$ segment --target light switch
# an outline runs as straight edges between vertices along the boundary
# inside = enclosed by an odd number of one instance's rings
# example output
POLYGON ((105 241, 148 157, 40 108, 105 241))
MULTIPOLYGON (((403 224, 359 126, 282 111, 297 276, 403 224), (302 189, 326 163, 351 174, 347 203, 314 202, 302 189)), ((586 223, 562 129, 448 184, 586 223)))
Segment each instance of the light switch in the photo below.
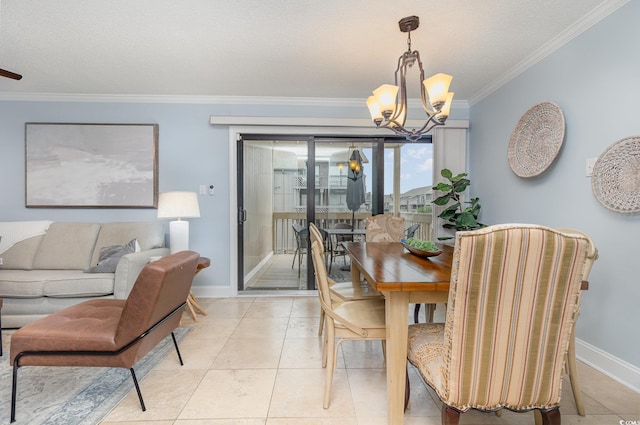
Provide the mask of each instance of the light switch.
POLYGON ((597 158, 588 158, 586 161, 586 176, 588 177, 592 176, 593 172, 593 169, 597 160, 597 158))
POLYGON ((206 185, 202 184, 200 185, 199 186, 199 194, 202 195, 206 195, 207 193, 207 189, 206 185))

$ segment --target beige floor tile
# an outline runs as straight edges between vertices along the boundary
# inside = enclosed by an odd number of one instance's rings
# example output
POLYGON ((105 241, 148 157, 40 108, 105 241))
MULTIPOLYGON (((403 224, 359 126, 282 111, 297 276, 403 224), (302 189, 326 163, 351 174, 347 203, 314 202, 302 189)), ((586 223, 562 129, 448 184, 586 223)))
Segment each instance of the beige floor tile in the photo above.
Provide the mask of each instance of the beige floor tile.
MULTIPOLYGON (((265 425, 267 419, 204 419, 200 420, 178 420, 173 423, 173 425, 265 425)), ((151 425, 156 425, 154 424, 148 424, 151 425)))
MULTIPOLYGON (((206 317, 217 318, 232 318, 236 317, 239 318, 244 317, 245 314, 253 304, 253 302, 218 302, 216 303, 211 303, 203 307, 207 313, 206 317)), ((199 321, 204 320, 199 315, 199 321)))
POLYGON ((293 300, 289 302, 257 302, 252 304, 243 317, 260 317, 258 318, 267 317, 284 317, 289 318, 293 304, 293 300))
POLYGON ((387 413, 386 390, 386 369, 347 369, 347 373, 355 411, 357 417, 377 417, 386 417, 387 413))
POLYGON ((147 410, 142 412, 135 390, 130 391, 123 401, 110 412, 105 419, 106 422, 168 420, 176 419, 183 407, 187 402, 205 374, 206 370, 153 370, 140 383, 140 387, 147 410))
MULTIPOLYGON (((640 394, 635 392, 622 384, 608 377, 602 373, 578 361, 577 366, 580 383, 583 392, 583 396, 587 395, 608 409, 611 413, 622 414, 637 414, 640 416, 640 394)), ((640 421, 640 417, 634 419, 640 421)), ((585 410, 589 411, 586 405, 585 410)))
POLYGON ((112 422, 108 422, 104 421, 100 422, 100 425, 173 425, 174 421, 173 420, 163 421, 164 420, 156 421, 150 421, 147 420, 143 421, 134 421, 112 422))
POLYGON ((197 388, 180 414, 178 419, 256 418, 266 418, 276 375, 277 369, 255 369, 253 370, 209 370, 197 388))
POLYGON ((325 379, 325 369, 279 369, 274 389, 268 417, 301 418, 354 417, 355 415, 346 373, 345 369, 336 369, 334 375, 331 402, 329 409, 323 409, 323 398, 325 379))
POLYGON ((284 338, 286 331, 286 327, 289 321, 289 318, 245 318, 241 319, 230 338, 263 338, 267 337, 280 338, 284 338))
POLYGON ((186 369, 209 369, 220 352, 227 339, 200 339, 186 337, 179 345, 180 352, 182 356, 184 365, 180 365, 179 360, 175 352, 171 352, 154 370, 174 370, 183 368, 186 369))
POLYGON ((383 354, 381 341, 375 340, 370 341, 346 341, 341 344, 340 347, 344 356, 345 364, 347 368, 385 368, 385 362, 383 354))
MULTIPOLYGON (((291 338, 287 337, 284 342, 280 364, 280 369, 313 369, 322 367, 322 341, 319 337, 315 338, 291 338)), ((344 359, 340 350, 337 361, 337 368, 344 368, 344 359)))
POLYGON ((286 338, 315 338, 319 339, 322 337, 318 336, 319 322, 319 316, 315 317, 301 317, 291 318, 288 324, 287 329, 286 338))
POLYGON ((194 325, 194 329, 189 336, 190 339, 221 339, 225 340, 231 336, 238 326, 242 319, 240 318, 214 318, 206 317, 205 319, 194 325))
POLYGON ((237 297, 221 298, 216 298, 212 300, 216 303, 241 303, 245 302, 248 303, 252 303, 256 301, 256 297, 243 294, 239 294, 237 297))
POLYGON ((298 297, 294 297, 280 296, 276 294, 272 296, 263 296, 257 297, 254 299, 255 303, 260 303, 264 302, 267 303, 276 302, 287 303, 291 303, 298 297))
MULTIPOLYGON (((403 425, 441 425, 441 420, 440 416, 434 417, 409 417, 405 415, 403 425)), ((357 417, 357 425, 388 425, 387 417, 375 417, 365 416, 363 417, 357 417)), ((461 423, 463 425, 465 424, 462 421, 461 423)))
POLYGON ((267 425, 358 425, 356 418, 268 418, 266 424, 267 425))
POLYGON ((223 348, 213 364, 212 369, 277 369, 282 351, 284 338, 279 337, 273 338, 230 338, 223 348))
POLYGON ((439 418, 440 416, 441 403, 439 401, 435 401, 429 389, 420 376, 418 371, 414 367, 410 365, 408 369, 410 385, 410 407, 405 414, 405 417, 409 416, 414 417, 435 416, 439 418))
MULTIPOLYGON (((584 417, 576 415, 565 415, 561 414, 561 421, 563 425, 619 425, 620 423, 621 417, 616 415, 588 415, 584 417)), ((635 420, 638 421, 637 417, 635 420)))
POLYGON ((315 317, 319 318, 321 308, 320 307, 319 300, 317 296, 313 297, 309 297, 294 299, 293 306, 291 313, 291 317, 315 317))
MULTIPOLYGON (((334 379, 330 409, 321 408, 326 372, 321 366, 322 340, 317 334, 320 310, 317 296, 265 296, 198 300, 208 312, 209 316, 199 316, 195 323, 187 312, 183 316, 183 321, 192 323, 194 330, 179 344, 186 364, 181 368, 173 351, 140 383, 148 410, 142 413, 135 392, 130 393, 104 420, 105 425, 387 425, 385 366, 380 341, 347 341, 341 344, 334 379)), ((561 407, 563 425, 618 425, 621 420, 640 421, 640 395, 579 361, 578 372, 587 413, 586 417, 578 417, 568 378, 564 377, 561 407)), ((425 385, 414 367, 409 367, 411 390, 411 405, 405 416, 404 425, 440 425, 440 402, 434 391, 425 385)), ((461 415, 460 424, 533 425, 533 414, 504 411, 502 418, 494 414, 471 411, 461 415)), ((10 332, 2 331, 6 340, 10 332)))

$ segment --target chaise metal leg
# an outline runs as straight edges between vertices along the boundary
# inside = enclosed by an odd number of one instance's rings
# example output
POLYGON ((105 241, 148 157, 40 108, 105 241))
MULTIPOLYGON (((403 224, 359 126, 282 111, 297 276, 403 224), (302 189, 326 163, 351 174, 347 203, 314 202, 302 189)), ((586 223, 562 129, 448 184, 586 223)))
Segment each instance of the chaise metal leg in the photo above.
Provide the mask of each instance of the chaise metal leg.
POLYGON ((175 336, 174 332, 171 332, 172 339, 178 356, 179 360, 181 366, 184 365, 178 346, 175 336))
POLYGON ((18 365, 17 360, 18 362, 18 356, 14 359, 13 370, 12 386, 11 407, 11 414, 10 421, 11 423, 15 422, 16 410, 16 403, 17 383, 17 379, 18 365))
POLYGON ((142 396, 138 382, 133 368, 128 369, 130 370, 134 383, 139 399, 141 405, 142 411, 146 411, 146 409, 142 396))

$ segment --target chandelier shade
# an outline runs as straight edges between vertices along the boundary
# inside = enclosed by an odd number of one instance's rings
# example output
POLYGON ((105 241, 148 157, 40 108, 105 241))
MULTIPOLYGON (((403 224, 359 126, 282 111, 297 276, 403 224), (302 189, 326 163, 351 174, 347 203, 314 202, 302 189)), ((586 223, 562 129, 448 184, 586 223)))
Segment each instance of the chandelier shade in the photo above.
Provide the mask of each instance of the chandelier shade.
POLYGON ((443 125, 448 117, 453 99, 454 93, 448 90, 453 77, 439 72, 426 80, 419 52, 411 50, 411 43, 410 32, 418 28, 420 19, 416 16, 410 16, 399 21, 400 30, 408 34, 407 43, 409 49, 400 56, 395 74, 395 85, 384 84, 374 90, 372 95, 367 99, 366 103, 373 121, 377 127, 387 128, 413 142, 418 140, 435 126, 443 125), (426 114, 426 121, 422 127, 414 129, 405 128, 408 105, 406 76, 408 71, 414 64, 418 65, 422 106, 426 114))

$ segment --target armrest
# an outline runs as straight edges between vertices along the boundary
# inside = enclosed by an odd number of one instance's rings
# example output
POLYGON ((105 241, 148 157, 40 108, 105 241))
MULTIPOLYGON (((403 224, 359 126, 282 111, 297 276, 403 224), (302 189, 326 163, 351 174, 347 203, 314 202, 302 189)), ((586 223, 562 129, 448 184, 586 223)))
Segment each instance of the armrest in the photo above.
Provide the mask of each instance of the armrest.
POLYGON ((150 261, 150 257, 155 256, 168 256, 170 252, 169 248, 155 248, 153 249, 133 253, 122 256, 116 268, 114 283, 114 297, 117 299, 126 299, 142 269, 150 261))

